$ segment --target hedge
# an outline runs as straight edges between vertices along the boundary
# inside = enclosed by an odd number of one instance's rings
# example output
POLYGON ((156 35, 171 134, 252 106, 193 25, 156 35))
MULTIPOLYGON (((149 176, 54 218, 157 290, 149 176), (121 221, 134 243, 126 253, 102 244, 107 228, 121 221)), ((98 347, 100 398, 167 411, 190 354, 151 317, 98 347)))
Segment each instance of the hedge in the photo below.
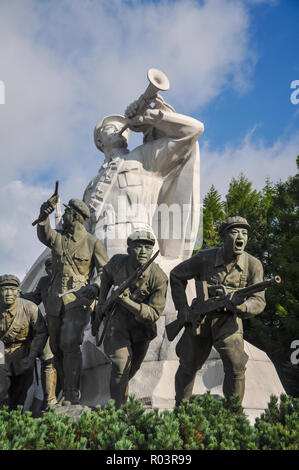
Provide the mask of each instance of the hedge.
POLYGON ((22 407, 10 412, 4 407, 0 412, 0 450, 7 450, 299 450, 299 399, 282 394, 279 398, 272 396, 265 412, 251 426, 236 396, 228 401, 224 399, 215 400, 209 392, 202 396, 193 396, 172 411, 145 410, 139 400, 132 396, 120 410, 115 409, 114 403, 111 399, 103 410, 99 407, 92 411, 84 411, 74 423, 68 415, 57 414, 54 410, 46 412, 39 418, 33 418, 30 412, 22 413, 22 407))

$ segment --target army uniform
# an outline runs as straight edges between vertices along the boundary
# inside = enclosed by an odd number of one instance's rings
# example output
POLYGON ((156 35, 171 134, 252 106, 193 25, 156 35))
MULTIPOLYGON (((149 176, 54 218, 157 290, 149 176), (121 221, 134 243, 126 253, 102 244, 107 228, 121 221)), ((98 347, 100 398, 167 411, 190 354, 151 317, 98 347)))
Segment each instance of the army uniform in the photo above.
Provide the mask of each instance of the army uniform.
MULTIPOLYGON (((168 277, 156 263, 152 263, 146 270, 130 291, 130 298, 140 305, 139 312, 135 315, 122 305, 117 305, 115 313, 110 322, 104 342, 104 348, 105 352, 112 362, 112 367, 110 385, 111 398, 115 400, 117 408, 126 401, 128 394, 128 382, 138 371, 147 352, 151 340, 156 337, 157 331, 156 322, 162 313, 165 307, 168 277)), ((112 285, 118 286, 132 274, 135 270, 132 264, 130 255, 118 254, 113 256, 104 267, 101 282, 101 291, 99 299, 100 306, 104 302, 112 285)))
MULTIPOLYGON (((224 309, 209 313, 204 319, 196 336, 192 335, 190 325, 185 326, 185 330, 176 347, 176 352, 180 360, 179 367, 175 377, 176 397, 176 403, 179 404, 183 398, 189 398, 192 393, 196 372, 200 369, 209 356, 212 346, 218 351, 223 362, 224 372, 223 394, 227 397, 237 393, 242 401, 245 389, 245 371, 248 357, 244 350, 242 318, 248 318, 262 312, 265 307, 265 300, 264 291, 249 296, 244 303, 246 310, 242 315, 224 309)), ((223 247, 204 250, 199 252, 173 269, 170 274, 170 283, 173 300, 176 308, 179 312, 188 306, 185 290, 188 279, 195 279, 197 298, 203 300, 221 294, 218 289, 222 284, 229 292, 263 281, 263 269, 260 261, 244 251, 237 261, 229 266, 225 264, 223 256, 223 247), (204 297, 203 281, 207 284, 208 296, 204 297)))
MULTIPOLYGON (((44 406, 46 407, 57 404, 56 395, 57 373, 54 364, 54 357, 50 345, 50 338, 48 337, 46 344, 40 357, 41 365, 41 379, 44 396, 44 406)), ((45 309, 46 308, 46 304, 49 286, 51 281, 51 276, 47 275, 40 279, 34 291, 20 294, 22 297, 33 302, 37 305, 43 303, 45 309)))
MULTIPOLYGON (((59 296, 72 289, 80 289, 89 284, 96 268, 97 276, 92 282, 99 288, 100 284, 100 276, 103 266, 108 260, 105 249, 101 241, 88 233, 82 224, 78 224, 73 234, 66 231, 52 229, 48 217, 43 221, 37 225, 37 232, 39 240, 51 249, 53 264, 53 278, 49 288, 46 303, 47 317, 51 348, 54 355, 56 368, 66 396, 69 396, 72 403, 79 399, 80 381, 82 366, 82 357, 80 347, 83 341, 84 331, 90 319, 90 315, 92 310, 90 301, 84 297, 71 293, 59 296)), ((68 205, 87 219, 89 216, 89 211, 87 207, 81 200, 71 199, 68 205)))
MULTIPOLYGON (((45 345, 48 336, 47 329, 43 316, 36 305, 30 301, 18 297, 12 306, 7 308, 0 302, 0 340, 4 343, 5 349, 5 361, 10 379, 11 383, 8 395, 8 402, 11 409, 15 409, 19 404, 23 405, 25 401, 28 390, 32 383, 33 379, 34 361, 41 353, 45 345), (26 357, 30 362, 31 366, 28 368, 23 364, 26 357)), ((13 285, 19 288, 20 282, 16 276, 10 275, 4 275, 0 277, 0 286, 8 285, 13 285)))

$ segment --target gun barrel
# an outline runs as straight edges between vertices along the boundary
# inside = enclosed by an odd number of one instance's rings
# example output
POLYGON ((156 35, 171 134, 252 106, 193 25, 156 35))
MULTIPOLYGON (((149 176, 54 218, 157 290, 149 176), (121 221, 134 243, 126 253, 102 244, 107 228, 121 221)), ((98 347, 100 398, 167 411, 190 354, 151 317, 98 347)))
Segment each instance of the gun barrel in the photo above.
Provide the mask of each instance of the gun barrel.
POLYGON ((280 276, 276 275, 259 283, 253 284, 244 288, 239 290, 239 293, 244 295, 248 295, 252 293, 259 292, 260 292, 273 285, 281 283, 281 279, 280 276))

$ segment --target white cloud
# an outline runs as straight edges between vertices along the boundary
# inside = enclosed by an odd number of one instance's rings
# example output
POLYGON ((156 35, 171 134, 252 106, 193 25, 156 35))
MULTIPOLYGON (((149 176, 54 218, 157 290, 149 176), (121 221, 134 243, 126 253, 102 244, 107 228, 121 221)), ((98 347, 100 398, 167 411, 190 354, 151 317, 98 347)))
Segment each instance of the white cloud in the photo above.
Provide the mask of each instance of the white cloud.
MULTIPOLYGON (((14 272, 22 276, 42 249, 30 224, 38 211, 40 203, 51 194, 56 179, 60 179, 60 188, 63 201, 73 197, 81 197, 85 186, 94 175, 104 159, 93 144, 93 127, 104 114, 122 113, 128 104, 139 97, 147 85, 146 72, 151 67, 159 68, 169 76, 171 88, 164 96, 180 112, 196 115, 197 110, 217 97, 223 90, 232 89, 241 93, 249 87, 255 60, 249 33, 250 19, 245 0, 211 0, 203 2, 186 0, 151 2, 112 0, 43 0, 0 0, 0 54, 1 60, 0 79, 5 82, 6 104, 0 106, 1 182, 0 224, 1 228, 1 271, 14 272)), ((212 174, 221 176, 218 166, 220 160, 225 169, 224 156, 213 154, 207 147, 202 150, 203 173, 206 152, 217 164, 212 174)), ((230 158, 230 153, 226 150, 225 157, 230 158)))
POLYGON ((28 186, 20 181, 16 180, 0 187, 0 246, 1 274, 6 273, 15 274, 22 278, 24 274, 30 267, 35 258, 43 251, 43 247, 37 238, 36 229, 32 227, 32 223, 38 216, 41 201, 46 200, 50 195, 48 189, 37 186, 28 186))
POLYGON ((273 183, 286 180, 290 176, 296 175, 296 158, 299 152, 299 131, 290 138, 283 137, 276 140, 270 147, 262 141, 255 138, 254 129, 246 135, 240 145, 236 146, 228 145, 221 151, 214 151, 207 142, 201 148, 201 196, 205 196, 213 184, 220 194, 224 197, 227 193, 231 179, 236 178, 243 172, 249 181, 253 182, 253 188, 260 190, 264 187, 266 178, 270 178, 273 183))
POLYGON ((2 155, 2 167, 1 180, 6 182, 15 177, 33 181, 38 179, 40 174, 51 171, 64 178, 70 165, 81 171, 83 158, 86 166, 92 166, 97 153, 92 140, 93 127, 99 118, 106 114, 123 112, 127 105, 139 96, 147 86, 146 71, 151 67, 158 67, 170 77, 171 88, 164 96, 182 112, 191 112, 215 98, 224 87, 246 87, 245 77, 252 62, 252 53, 248 44, 248 14, 242 2, 234 0, 211 0, 202 4, 192 0, 182 0, 174 2, 133 2, 134 7, 120 0, 83 2, 78 0, 62 0, 49 2, 2 0, 0 6, 0 38, 1 78, 6 84, 6 104, 1 107, 0 122, 0 136, 2 155))

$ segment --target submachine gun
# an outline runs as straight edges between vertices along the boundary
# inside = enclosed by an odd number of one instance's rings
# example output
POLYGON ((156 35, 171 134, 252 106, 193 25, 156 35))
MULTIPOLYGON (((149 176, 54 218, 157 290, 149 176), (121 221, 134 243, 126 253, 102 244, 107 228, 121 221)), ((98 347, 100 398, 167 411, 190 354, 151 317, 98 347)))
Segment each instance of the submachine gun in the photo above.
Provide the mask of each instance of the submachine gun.
MULTIPOLYGON (((47 200, 47 203, 48 205, 53 207, 53 211, 54 210, 56 203, 57 205, 58 195, 58 191, 59 181, 56 181, 55 188, 53 195, 47 200)), ((34 221, 32 222, 32 226, 34 226, 43 221, 46 217, 43 215, 42 215, 34 221)))
POLYGON ((96 345, 99 346, 101 345, 105 336, 110 322, 115 312, 116 308, 116 302, 118 298, 126 289, 135 285, 137 281, 154 260, 155 260, 159 253, 159 249, 151 258, 148 262, 141 266, 137 268, 135 272, 124 281, 115 289, 104 303, 101 308, 101 315, 102 317, 106 316, 106 320, 104 326, 100 339, 98 337, 98 329, 96 335, 96 345))
MULTIPOLYGON (((196 335, 197 328, 208 313, 227 307, 234 293, 237 292, 242 304, 245 298, 257 292, 260 292, 271 286, 281 282, 280 276, 275 276, 267 280, 233 291, 235 292, 226 293, 220 296, 210 298, 204 301, 194 299, 190 308, 191 312, 190 319, 187 324, 191 323, 192 330, 192 334, 196 335)), ((166 326, 166 333, 169 341, 173 341, 180 331, 186 324, 177 319, 167 325, 166 326)), ((224 291, 226 287, 222 286, 224 291)))

